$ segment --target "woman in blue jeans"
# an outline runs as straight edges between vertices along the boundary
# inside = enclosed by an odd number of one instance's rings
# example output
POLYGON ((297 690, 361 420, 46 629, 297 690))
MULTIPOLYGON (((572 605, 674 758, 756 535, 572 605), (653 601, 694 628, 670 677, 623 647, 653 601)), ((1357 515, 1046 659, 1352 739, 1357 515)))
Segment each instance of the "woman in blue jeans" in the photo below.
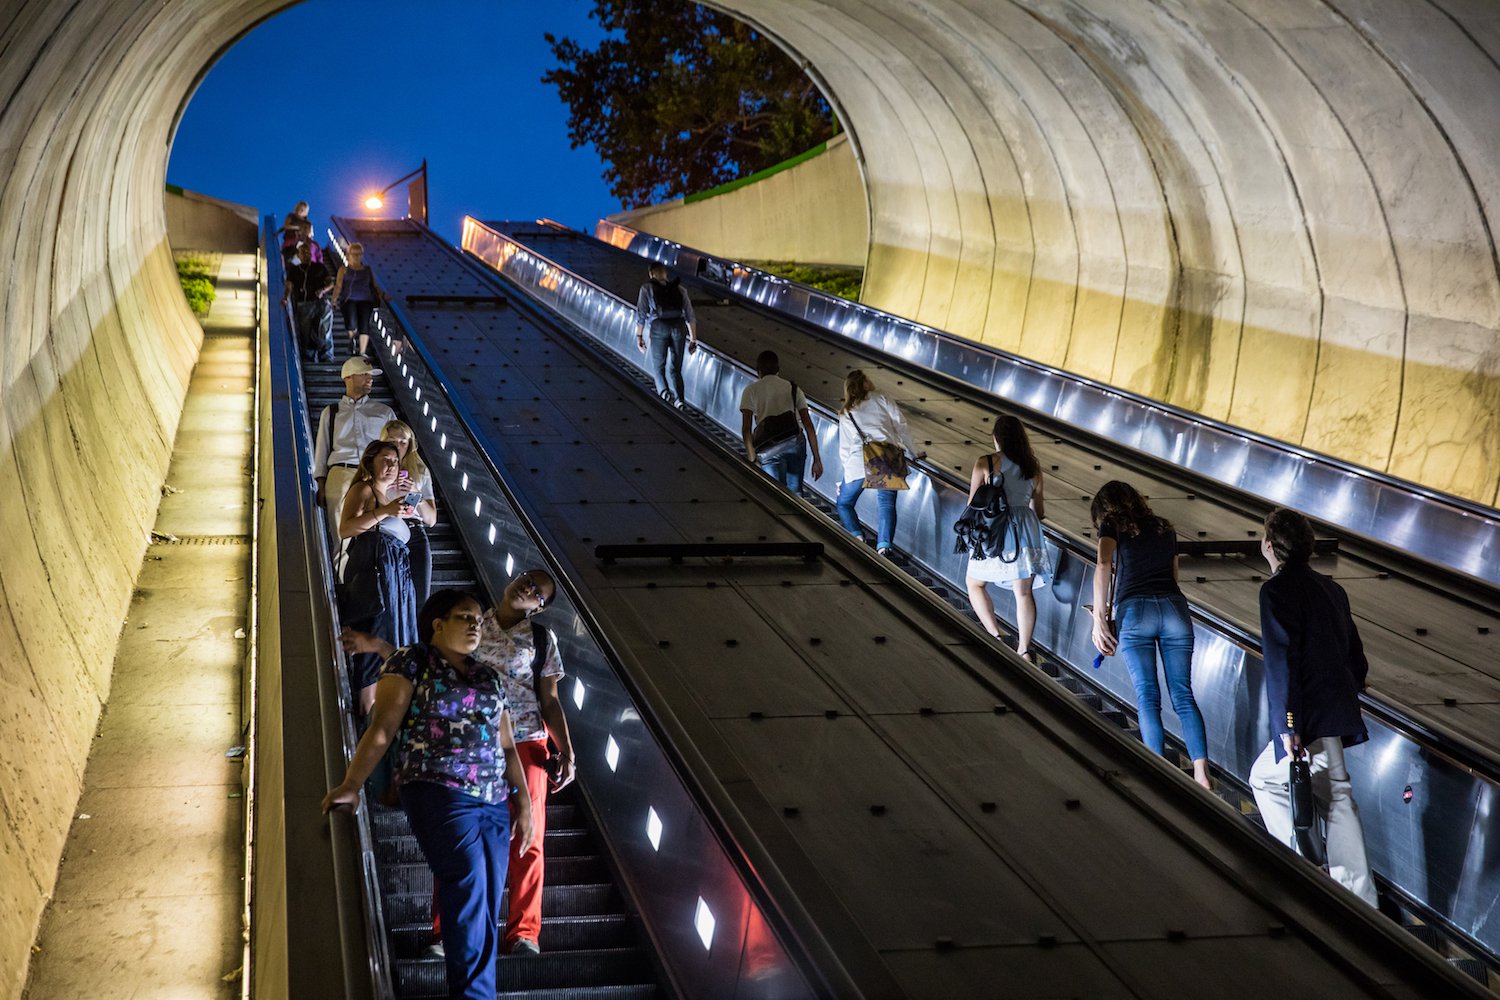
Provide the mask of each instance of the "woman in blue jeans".
MULTIPOLYGON (((843 396, 839 409, 839 449, 842 477, 836 500, 836 509, 844 527, 852 536, 861 537, 861 529, 855 505, 864 490, 865 470, 863 448, 865 442, 891 442, 899 444, 908 455, 918 459, 925 457, 925 452, 917 452, 906 422, 895 402, 878 390, 862 370, 854 369, 846 377, 843 396)), ((896 524, 896 491, 888 489, 877 489, 877 554, 888 555, 893 544, 896 524)))
POLYGON ((534 837, 526 775, 513 740, 504 677, 474 659, 480 638, 482 610, 476 598, 460 590, 441 590, 431 595, 419 614, 419 642, 391 654, 378 681, 373 715, 341 782, 323 798, 322 811, 351 811, 358 806, 360 790, 394 740, 399 740, 399 793, 416 839, 438 883, 438 908, 442 917, 449 998, 495 1000, 496 965, 503 929, 501 910, 512 840, 525 853, 534 837))
POLYGON ((1136 693, 1141 741, 1157 753, 1163 753, 1164 735, 1161 720, 1161 693, 1156 664, 1159 650, 1168 690, 1193 766, 1194 779, 1206 789, 1210 787, 1204 722, 1191 688, 1193 629, 1186 600, 1179 587, 1176 538, 1171 523, 1155 514, 1138 491, 1124 482, 1110 481, 1100 488, 1092 503, 1091 514, 1097 533, 1097 559, 1094 584, 1093 642, 1106 657, 1119 649, 1125 656, 1136 693), (1118 609, 1118 619, 1111 619, 1110 606, 1118 609))

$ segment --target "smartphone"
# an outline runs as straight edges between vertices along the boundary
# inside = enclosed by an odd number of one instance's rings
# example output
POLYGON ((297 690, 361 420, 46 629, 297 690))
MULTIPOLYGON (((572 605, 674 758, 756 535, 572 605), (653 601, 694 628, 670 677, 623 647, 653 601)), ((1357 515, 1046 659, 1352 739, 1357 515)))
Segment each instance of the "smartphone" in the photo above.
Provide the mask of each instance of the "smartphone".
POLYGON ((407 505, 414 507, 418 506, 422 499, 422 495, 420 491, 414 491, 406 494, 404 501, 407 505))

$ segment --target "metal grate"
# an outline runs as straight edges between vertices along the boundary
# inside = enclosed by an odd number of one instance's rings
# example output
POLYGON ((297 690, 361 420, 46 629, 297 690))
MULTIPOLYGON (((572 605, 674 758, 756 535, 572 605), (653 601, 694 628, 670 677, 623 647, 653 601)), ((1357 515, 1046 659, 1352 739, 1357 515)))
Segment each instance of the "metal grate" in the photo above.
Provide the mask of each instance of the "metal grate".
POLYGON ((249 541, 249 535, 175 535, 153 532, 152 539, 153 543, 158 544, 203 546, 216 545, 246 545, 249 541))

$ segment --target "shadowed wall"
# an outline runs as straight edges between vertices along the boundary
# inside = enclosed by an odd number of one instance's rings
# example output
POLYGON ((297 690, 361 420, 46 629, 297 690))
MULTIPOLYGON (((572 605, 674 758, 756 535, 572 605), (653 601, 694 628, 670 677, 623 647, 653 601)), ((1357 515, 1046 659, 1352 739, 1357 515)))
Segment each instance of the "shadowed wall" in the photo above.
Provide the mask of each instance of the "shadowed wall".
MULTIPOLYGON (((1499 286, 1491 221, 1500 192, 1500 13, 1489 0, 1093 0, 736 0, 720 5, 761 25, 810 62, 838 105, 859 157, 871 212, 866 298, 875 305, 1294 442, 1493 504, 1500 404, 1499 286)), ((133 580, 139 566, 200 334, 181 298, 165 240, 164 171, 176 114, 217 52, 287 0, 8 0, 0 13, 0 481, 0 815, 0 985, 17 992, 71 816, 133 580)))

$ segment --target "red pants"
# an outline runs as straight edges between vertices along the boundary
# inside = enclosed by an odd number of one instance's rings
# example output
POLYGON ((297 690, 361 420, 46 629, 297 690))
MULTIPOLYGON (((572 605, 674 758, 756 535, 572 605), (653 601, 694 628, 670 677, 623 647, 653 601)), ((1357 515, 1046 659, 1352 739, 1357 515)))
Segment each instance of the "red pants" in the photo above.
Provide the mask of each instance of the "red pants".
MULTIPOLYGON (((520 742, 516 746, 526 779, 531 805, 533 835, 531 848, 522 855, 517 840, 511 840, 507 885, 509 897, 503 948, 508 951, 517 939, 539 940, 545 863, 543 845, 546 826, 546 805, 549 777, 545 764, 549 756, 547 740, 542 739, 520 742)), ((441 926, 437 911, 435 884, 433 914, 433 939, 441 939, 441 926)), ((512 802, 511 819, 514 825, 515 810, 512 802)))

